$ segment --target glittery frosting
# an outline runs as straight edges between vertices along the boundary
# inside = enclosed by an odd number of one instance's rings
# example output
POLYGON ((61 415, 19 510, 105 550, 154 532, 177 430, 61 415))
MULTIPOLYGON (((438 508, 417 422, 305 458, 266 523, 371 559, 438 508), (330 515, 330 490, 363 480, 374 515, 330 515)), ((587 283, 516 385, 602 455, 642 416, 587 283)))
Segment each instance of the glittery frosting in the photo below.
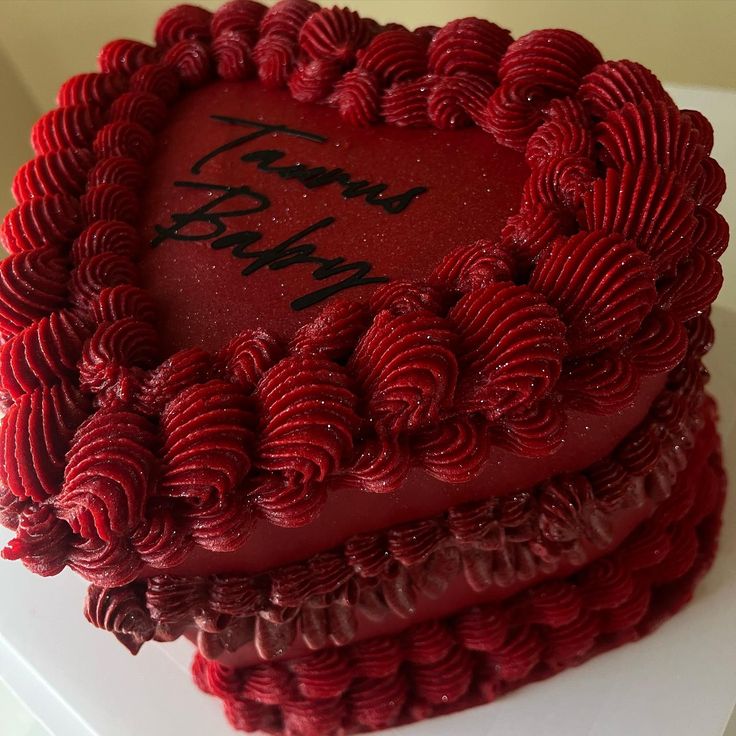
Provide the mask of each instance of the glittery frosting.
POLYGON ((59 89, 58 106, 35 123, 31 136, 36 158, 21 168, 12 186, 18 204, 3 220, 0 234, 11 255, 0 264, 0 378, 7 415, 0 432, 3 455, 0 495, 4 517, 19 534, 6 553, 45 575, 69 565, 96 583, 122 585, 135 579, 147 564, 176 565, 192 550, 231 551, 242 547, 255 520, 292 528, 314 520, 341 486, 392 494, 417 467, 448 483, 466 483, 481 472, 487 447, 499 446, 522 457, 547 457, 560 448, 570 408, 609 418, 631 405, 646 380, 675 368, 685 351, 684 326, 708 309, 723 280, 718 260, 729 233, 716 208, 725 187, 722 171, 710 157, 713 130, 700 114, 678 110, 652 73, 629 61, 605 62, 592 44, 571 31, 541 29, 516 40, 490 22, 464 18, 437 29, 384 28, 345 9, 325 9, 304 0, 283 0, 267 10, 251 0, 233 0, 215 13, 184 4, 165 12, 155 28, 155 46, 124 40, 108 43, 100 52, 98 72, 74 76, 59 89), (329 300, 290 335, 251 323, 217 352, 191 346, 167 353, 157 322, 156 295, 142 288, 138 264, 144 250, 138 230, 149 163, 172 104, 212 82, 250 80, 267 88, 284 88, 295 100, 332 106, 335 118, 353 126, 383 125, 441 130, 475 126, 516 152, 529 174, 498 238, 458 245, 418 280, 406 273, 363 300, 329 300), (48 531, 48 546, 22 541, 38 537, 34 526, 48 531))

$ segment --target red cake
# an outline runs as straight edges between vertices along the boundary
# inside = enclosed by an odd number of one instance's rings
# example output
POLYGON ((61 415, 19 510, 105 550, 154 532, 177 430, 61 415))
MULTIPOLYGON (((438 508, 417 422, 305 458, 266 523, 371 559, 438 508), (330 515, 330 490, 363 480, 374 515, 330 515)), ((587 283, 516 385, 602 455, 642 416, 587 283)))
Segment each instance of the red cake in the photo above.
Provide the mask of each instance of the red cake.
POLYGON ((17 205, 1 224, 8 256, 0 265, 0 378, 5 411, 1 432, 0 520, 16 534, 2 554, 43 576, 71 568, 90 582, 85 614, 94 625, 111 632, 135 654, 144 642, 188 637, 196 647, 193 671, 197 686, 220 698, 234 728, 299 736, 323 736, 379 729, 473 706, 644 635, 687 602, 714 555, 725 486, 713 405, 701 360, 714 340, 708 314, 722 282, 719 263, 729 232, 716 208, 725 190, 724 172, 710 156, 713 128, 699 112, 678 109, 652 72, 632 61, 604 61, 591 43, 570 30, 538 30, 517 39, 489 21, 471 18, 411 31, 303 0, 283 0, 269 9, 250 0, 232 0, 214 13, 185 4, 165 12, 155 28, 155 46, 119 39, 101 48, 98 73, 79 74, 61 86, 57 108, 43 116, 31 131, 35 155, 12 182, 17 205))

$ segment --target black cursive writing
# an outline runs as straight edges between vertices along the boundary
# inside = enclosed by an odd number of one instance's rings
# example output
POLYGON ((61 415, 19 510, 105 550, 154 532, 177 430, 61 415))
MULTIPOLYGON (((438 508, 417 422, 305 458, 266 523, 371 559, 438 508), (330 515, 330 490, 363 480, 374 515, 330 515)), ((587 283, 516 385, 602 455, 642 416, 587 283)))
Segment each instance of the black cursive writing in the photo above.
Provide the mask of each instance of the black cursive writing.
MULTIPOLYGON (((240 270, 245 278, 263 269, 274 271, 305 264, 312 267, 311 277, 317 282, 331 282, 293 300, 290 306, 295 310, 301 310, 314 305, 345 289, 386 282, 388 277, 371 275, 372 265, 367 261, 348 262, 342 257, 328 258, 317 254, 317 245, 310 240, 314 235, 331 227, 337 220, 332 215, 323 218, 273 246, 264 245, 265 235, 260 230, 230 229, 234 218, 245 218, 268 210, 273 206, 269 197, 246 184, 208 183, 198 179, 174 181, 174 187, 205 191, 208 198, 188 211, 172 212, 169 224, 155 224, 151 246, 155 248, 168 241, 189 242, 207 242, 213 250, 229 250, 232 257, 250 262, 240 270)), ((247 146, 263 138, 300 139, 319 145, 329 142, 324 136, 284 125, 213 114, 211 119, 228 126, 247 131, 203 154, 190 168, 191 174, 198 178, 207 164, 226 153, 237 151, 243 164, 254 164, 257 171, 287 181, 295 181, 310 190, 332 185, 340 188, 341 196, 347 200, 360 199, 390 215, 400 214, 418 197, 428 191, 427 187, 417 186, 395 194, 389 193, 389 185, 382 182, 374 183, 357 178, 342 168, 332 168, 300 162, 289 162, 285 150, 273 148, 243 151, 247 146)))
MULTIPOLYGON (((296 180, 311 190, 336 183, 341 189, 342 196, 346 199, 363 198, 367 204, 379 207, 389 214, 394 215, 401 213, 419 196, 429 190, 423 186, 413 187, 399 194, 383 196, 390 186, 382 182, 374 183, 362 179, 354 180, 352 175, 341 168, 328 169, 299 162, 280 166, 273 165, 286 156, 286 152, 278 149, 266 149, 249 152, 241 156, 241 161, 255 163, 260 171, 277 175, 284 180, 296 180)), ((215 158, 229 151, 241 148, 254 141, 268 135, 274 136, 281 135, 307 140, 317 143, 326 143, 327 139, 317 134, 290 128, 284 125, 252 121, 228 116, 212 115, 213 119, 231 126, 253 128, 252 132, 235 138, 209 152, 195 162, 191 168, 192 174, 199 175, 204 165, 215 158)))
POLYGON ((313 265, 312 277, 318 282, 344 275, 343 279, 292 300, 291 307, 297 311, 310 307, 346 289, 389 281, 386 276, 369 276, 373 266, 365 261, 347 262, 341 257, 330 259, 315 255, 318 246, 304 240, 314 233, 329 227, 337 220, 333 217, 326 217, 269 248, 252 249, 254 245, 263 241, 263 233, 254 229, 227 233, 227 220, 263 212, 270 207, 270 199, 245 185, 236 186, 198 181, 176 181, 173 186, 206 190, 210 198, 205 203, 188 212, 172 213, 170 226, 155 225, 156 236, 150 243, 155 248, 168 240, 181 241, 208 241, 213 250, 229 250, 234 258, 252 261, 241 272, 243 276, 249 276, 264 268, 274 271, 297 265, 308 264, 313 265), (216 192, 218 196, 210 196, 216 192))

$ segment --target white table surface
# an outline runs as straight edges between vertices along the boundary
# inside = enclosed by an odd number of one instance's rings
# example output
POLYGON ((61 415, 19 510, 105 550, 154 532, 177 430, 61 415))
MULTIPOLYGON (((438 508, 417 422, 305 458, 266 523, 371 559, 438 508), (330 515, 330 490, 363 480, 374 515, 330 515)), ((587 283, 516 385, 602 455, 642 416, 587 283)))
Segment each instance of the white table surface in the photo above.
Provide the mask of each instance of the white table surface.
MULTIPOLYGON (((544 682, 528 686, 493 704, 388 732, 397 736, 442 736, 460 732, 467 736, 529 736, 540 733, 550 736, 736 736, 736 722, 727 726, 736 698, 736 520, 736 498, 732 495, 726 507, 721 549, 713 569, 699 587, 693 603, 664 626, 640 643, 620 648, 544 682)), ((43 580, 26 572, 20 564, 0 563, 0 590, 4 591, 0 612, 0 736, 185 736, 202 733, 212 736, 232 735, 216 700, 200 693, 191 683, 188 668, 192 650, 188 642, 145 646, 138 657, 131 657, 110 634, 94 630, 81 616, 84 582, 70 573, 43 580)), ((714 378, 710 386, 721 404, 721 426, 730 478, 736 478, 736 247, 723 259, 727 284, 714 309, 717 343, 708 360, 714 378)), ((717 129, 715 156, 724 167, 736 192, 736 92, 670 87, 679 106, 703 110, 717 129)), ((729 193, 720 209, 736 229, 736 196, 729 193)), ((0 530, 0 544, 10 535, 0 530)))

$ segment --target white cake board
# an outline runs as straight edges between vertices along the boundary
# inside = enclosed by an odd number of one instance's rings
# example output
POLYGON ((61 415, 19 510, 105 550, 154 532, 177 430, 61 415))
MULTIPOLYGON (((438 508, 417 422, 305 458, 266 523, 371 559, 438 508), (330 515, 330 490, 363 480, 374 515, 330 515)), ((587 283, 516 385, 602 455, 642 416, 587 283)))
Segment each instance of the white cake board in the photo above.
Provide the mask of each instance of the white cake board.
MULTIPOLYGON (((736 698, 736 495, 732 492, 726 507, 721 548, 715 564, 688 607, 647 638, 601 656, 544 682, 527 686, 493 704, 385 732, 394 736, 444 736, 453 732, 469 736, 533 736, 723 736, 736 698)), ((1 562, 0 567, 0 677, 53 736, 228 736, 233 733, 224 719, 219 701, 199 692, 191 681, 188 668, 193 650, 188 642, 146 645, 137 657, 130 656, 111 634, 93 629, 81 616, 85 583, 69 572, 47 580, 31 575, 20 564, 1 562)), ((710 388, 720 401, 722 433, 730 478, 736 477, 736 248, 726 259, 727 285, 713 314, 718 340, 708 361, 714 377, 710 388)), ((715 125, 717 143, 715 155, 736 183, 736 92, 671 88, 679 106, 703 110, 715 125)), ((720 208, 735 225, 734 193, 720 208)), ((0 712, 0 736, 20 736, 9 725, 0 712)), ((0 528, 0 544, 11 535, 0 528)))

